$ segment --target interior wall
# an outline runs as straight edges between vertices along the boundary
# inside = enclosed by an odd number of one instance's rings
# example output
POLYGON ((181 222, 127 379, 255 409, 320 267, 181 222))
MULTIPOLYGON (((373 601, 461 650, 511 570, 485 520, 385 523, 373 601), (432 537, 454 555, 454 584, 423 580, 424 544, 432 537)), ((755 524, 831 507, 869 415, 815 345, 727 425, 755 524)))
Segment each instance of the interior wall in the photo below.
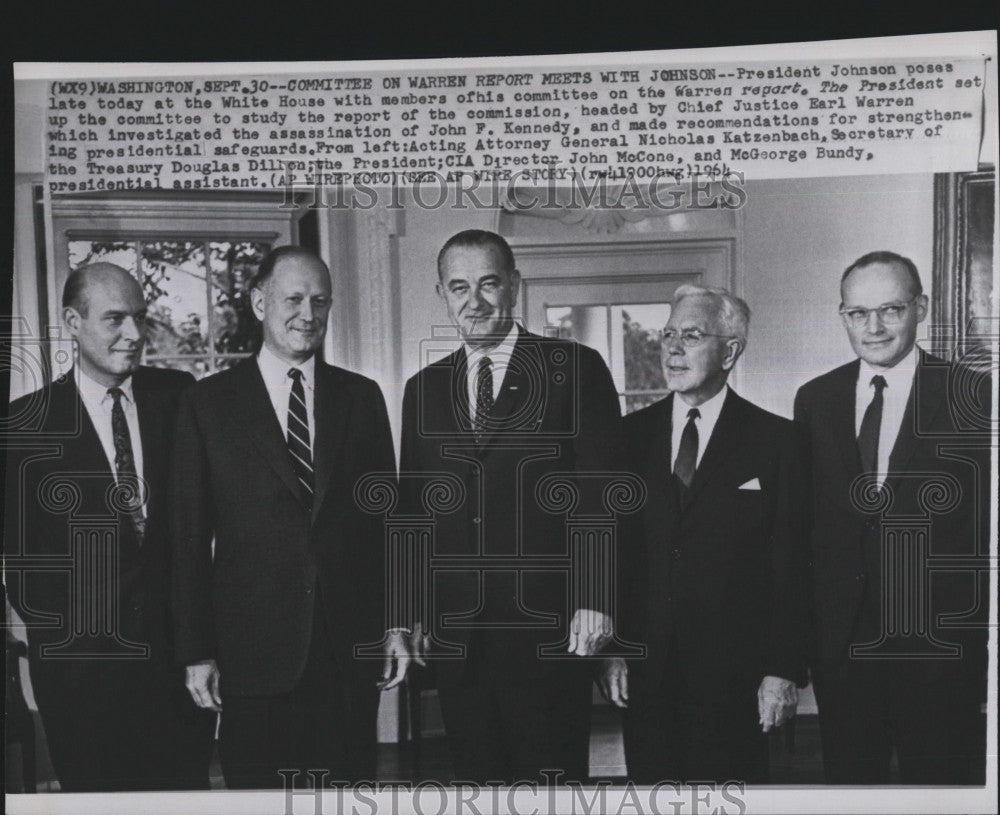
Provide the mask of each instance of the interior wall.
MULTIPOLYGON (((745 298, 752 310, 750 342, 741 366, 740 391, 749 399, 778 414, 790 416, 795 390, 804 382, 853 358, 838 312, 840 275, 850 262, 871 250, 893 250, 913 259, 921 273, 926 293, 931 294, 931 267, 934 235, 933 176, 927 175, 873 176, 749 182, 737 233, 742 259, 742 280, 745 298)), ((452 233, 468 228, 495 229, 496 211, 486 210, 423 209, 408 202, 403 213, 404 233, 399 237, 401 325, 401 382, 388 384, 396 389, 421 367, 420 342, 431 335, 434 327, 448 323, 444 306, 435 293, 437 251, 452 233)), ((587 238, 581 227, 533 218, 533 233, 542 232, 555 242, 587 238)), ((521 274, 530 278, 531 269, 524 268, 521 274)))
MULTIPOLYGON (((743 395, 771 411, 790 417, 795 392, 802 383, 853 358, 838 312, 840 275, 853 260, 872 250, 892 250, 912 259, 918 267, 926 294, 932 295, 931 271, 934 235, 933 175, 926 175, 868 176, 753 182, 748 185, 749 198, 743 217, 743 247, 745 274, 745 297, 752 311, 749 345, 744 363, 743 395)), ((917 338, 925 337, 932 313, 917 338)))

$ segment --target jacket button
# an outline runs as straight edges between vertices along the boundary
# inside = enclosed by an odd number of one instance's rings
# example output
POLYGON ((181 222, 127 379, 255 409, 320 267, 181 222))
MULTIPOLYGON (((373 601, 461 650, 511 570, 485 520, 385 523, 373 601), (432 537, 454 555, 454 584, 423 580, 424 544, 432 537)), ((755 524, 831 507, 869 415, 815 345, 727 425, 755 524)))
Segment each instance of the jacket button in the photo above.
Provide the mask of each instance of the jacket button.
POLYGON ((681 550, 678 548, 673 548, 671 551, 672 556, 676 559, 680 557, 681 555, 681 550))
POLYGON ((313 591, 313 590, 312 586, 307 586, 305 590, 305 594, 307 595, 311 595, 313 591))
POLYGON ((473 524, 478 525, 481 523, 481 518, 477 516, 472 519, 473 524))
POLYGON ((858 573, 854 578, 858 581, 864 581, 866 577, 867 576, 863 573, 858 573))

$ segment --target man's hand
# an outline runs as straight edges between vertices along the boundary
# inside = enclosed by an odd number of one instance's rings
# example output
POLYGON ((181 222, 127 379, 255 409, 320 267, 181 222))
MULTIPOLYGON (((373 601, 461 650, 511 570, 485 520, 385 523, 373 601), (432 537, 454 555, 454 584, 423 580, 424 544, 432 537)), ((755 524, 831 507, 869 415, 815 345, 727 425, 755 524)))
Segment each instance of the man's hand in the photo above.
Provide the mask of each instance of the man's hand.
POLYGON ((606 700, 620 708, 625 708, 628 704, 628 667, 624 659, 619 657, 609 657, 604 659, 600 665, 596 679, 600 691, 606 700))
POLYGON ((385 657, 382 678, 377 684, 380 690, 385 691, 397 686, 403 681, 411 661, 410 651, 407 642, 408 633, 399 629, 395 629, 386 633, 384 644, 384 651, 385 657))
POLYGON ((430 644, 430 633, 423 628, 422 622, 419 621, 414 623, 412 631, 410 635, 410 651, 413 661, 418 665, 422 667, 426 667, 426 656, 429 650, 430 644))
POLYGON ((798 699, 798 691, 794 682, 779 677, 765 676, 759 688, 758 695, 759 722, 762 726, 764 733, 768 733, 773 728, 779 728, 795 715, 798 699))
POLYGON ((210 659, 186 665, 186 673, 185 684, 194 702, 200 707, 220 712, 222 708, 222 702, 220 692, 220 675, 215 660, 210 659))
POLYGON ((570 625, 568 653, 575 653, 580 656, 593 656, 610 641, 613 635, 613 623, 610 617, 601 612, 589 609, 578 609, 575 613, 570 625))

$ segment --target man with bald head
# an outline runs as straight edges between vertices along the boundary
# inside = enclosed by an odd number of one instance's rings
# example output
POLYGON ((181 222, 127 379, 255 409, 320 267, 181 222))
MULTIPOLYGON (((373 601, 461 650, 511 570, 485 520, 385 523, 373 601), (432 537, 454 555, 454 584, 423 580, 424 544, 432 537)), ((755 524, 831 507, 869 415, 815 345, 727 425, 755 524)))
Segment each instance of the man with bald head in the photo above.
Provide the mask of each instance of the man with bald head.
POLYGON ((73 270, 63 289, 63 322, 76 347, 76 363, 70 372, 11 406, 11 417, 31 415, 30 405, 40 406, 35 419, 12 439, 8 465, 5 548, 6 556, 26 556, 35 564, 21 572, 8 565, 7 582, 13 604, 27 625, 32 686, 45 729, 49 752, 62 790, 75 792, 207 788, 214 717, 197 708, 184 693, 183 673, 174 663, 168 628, 169 563, 166 534, 166 476, 179 394, 194 381, 188 373, 142 367, 140 361, 146 337, 146 304, 139 284, 126 270, 106 262, 73 270), (64 562, 71 554, 74 568, 40 569, 46 561, 64 562), (58 496, 73 496, 73 507, 62 506, 58 496))
MULTIPOLYGON (((402 631, 386 632, 384 598, 384 531, 382 518, 362 511, 354 500, 355 485, 368 471, 395 472, 395 460, 385 403, 376 382, 318 360, 332 303, 330 273, 321 259, 304 248, 289 246, 275 248, 262 262, 251 292, 252 308, 264 331, 259 354, 199 383, 185 394, 180 407, 171 491, 175 629, 179 662, 186 666, 188 689, 198 706, 221 711, 220 754, 228 788, 280 788, 287 780, 279 771, 320 771, 323 784, 374 780, 378 692, 402 682, 409 660, 402 631), (385 648, 385 663, 355 658, 355 647, 382 641, 385 648)), ((313 783, 307 776, 298 776, 296 786, 313 783)))
POLYGON ((985 721, 978 708, 986 699, 986 639, 989 495, 990 378, 921 351, 916 344, 918 325, 928 317, 928 299, 913 261, 893 252, 877 251, 858 258, 842 273, 840 315, 856 359, 803 385, 795 399, 795 419, 807 428, 812 448, 813 545, 817 647, 812 666, 827 783, 845 784, 983 784, 985 768, 985 721), (890 771, 895 752, 898 777, 890 771))

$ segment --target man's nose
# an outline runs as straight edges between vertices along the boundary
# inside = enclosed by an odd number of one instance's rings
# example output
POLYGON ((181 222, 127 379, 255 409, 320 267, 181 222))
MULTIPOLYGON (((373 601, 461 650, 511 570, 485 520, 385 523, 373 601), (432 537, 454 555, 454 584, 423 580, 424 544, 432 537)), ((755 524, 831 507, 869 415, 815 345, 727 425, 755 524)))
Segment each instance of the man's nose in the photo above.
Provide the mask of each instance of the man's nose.
POLYGON ((138 340, 143 336, 143 330, 138 323, 133 317, 127 317, 122 321, 121 332, 123 339, 138 340))
POLYGON ((884 324, 880 313, 877 309, 873 309, 868 312, 865 323, 866 330, 870 333, 881 333, 884 329, 884 324))
POLYGON ((684 347, 680 335, 677 335, 670 338, 665 338, 663 341, 666 346, 668 353, 673 355, 684 354, 684 347))
POLYGON ((313 304, 309 300, 304 300, 301 305, 299 312, 299 316, 303 321, 312 322, 314 317, 315 311, 313 304))

